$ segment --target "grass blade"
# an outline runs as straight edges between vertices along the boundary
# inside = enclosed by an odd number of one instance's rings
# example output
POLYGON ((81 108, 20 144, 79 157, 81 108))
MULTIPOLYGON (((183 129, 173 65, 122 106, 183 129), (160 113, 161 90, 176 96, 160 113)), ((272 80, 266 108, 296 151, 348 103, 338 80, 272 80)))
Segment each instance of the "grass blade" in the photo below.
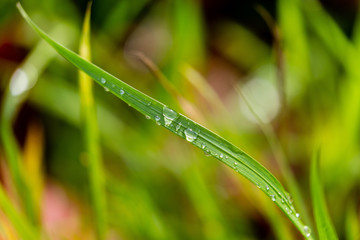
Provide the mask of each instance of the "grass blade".
POLYGON ((5 155, 8 161, 10 173, 13 181, 22 206, 27 216, 33 224, 37 225, 39 222, 39 217, 35 202, 33 196, 32 192, 29 186, 26 181, 25 173, 23 165, 21 159, 21 153, 18 145, 14 135, 12 131, 12 126, 10 121, 2 120, 1 125, 1 139, 3 143, 5 155))
POLYGON ((6 194, 4 190, 3 186, 0 186, 0 208, 1 210, 6 216, 10 221, 12 225, 16 230, 16 231, 22 239, 26 239, 33 240, 40 239, 40 234, 38 233, 30 222, 29 223, 25 217, 18 213, 13 204, 6 194))
POLYGON ((35 24, 27 15, 18 2, 17 6, 24 18, 34 30, 54 48, 61 55, 71 63, 86 73, 99 84, 107 89, 112 93, 148 118, 189 142, 195 146, 207 152, 245 177, 255 184, 275 202, 293 223, 303 235, 312 240, 312 236, 307 236, 307 228, 298 217, 286 191, 276 178, 258 162, 241 150, 229 142, 183 115, 176 112, 161 103, 137 90, 86 60, 54 41, 35 24))
POLYGON ((298 207, 302 212, 305 221, 310 222, 310 218, 308 215, 308 213, 303 196, 302 195, 299 187, 295 179, 295 177, 287 163, 288 161, 278 138, 277 137, 275 132, 271 125, 265 123, 257 113, 243 92, 241 88, 237 88, 237 91, 256 120, 268 142, 271 149, 275 157, 275 159, 280 168, 280 170, 285 179, 285 183, 289 189, 290 192, 295 200, 297 201, 298 207))
POLYGON ((317 152, 314 156, 312 161, 311 170, 311 180, 310 178, 311 187, 312 199, 316 224, 320 239, 326 239, 330 240, 334 239, 338 239, 327 209, 326 206, 325 198, 319 176, 318 170, 319 164, 320 152, 317 152))
MULTIPOLYGON (((39 224, 39 204, 36 200, 33 195, 34 186, 31 186, 32 180, 29 180, 27 174, 29 169, 26 169, 22 161, 22 156, 20 147, 14 134, 12 125, 17 116, 19 110, 26 99, 31 89, 38 82, 38 77, 43 71, 49 62, 56 56, 56 52, 49 48, 45 41, 40 41, 36 46, 16 70, 13 75, 10 81, 9 87, 4 95, 1 111, 0 128, 0 136, 6 158, 8 162, 10 173, 18 194, 21 207, 23 207, 29 219, 35 224, 39 224)), ((72 31, 67 38, 62 37, 64 32, 69 32, 71 29, 63 24, 59 24, 54 27, 51 33, 69 43, 72 39, 72 31)))
POLYGON ((360 223, 359 212, 355 202, 350 202, 347 207, 345 223, 346 233, 346 239, 350 240, 354 240, 359 239, 360 235, 360 223))
POLYGON ((35 201, 36 207, 40 212, 41 210, 39 205, 42 203, 44 186, 44 182, 45 178, 43 170, 44 162, 43 163, 44 143, 44 131, 42 127, 39 123, 34 121, 35 122, 30 122, 27 132, 23 153, 24 166, 26 170, 27 176, 31 176, 26 179, 29 184, 28 184, 31 188, 33 196, 35 201))
POLYGON ((41 41, 29 55, 23 63, 17 69, 11 78, 9 87, 4 96, 1 110, 0 129, 0 136, 11 175, 17 193, 19 197, 20 202, 26 213, 28 218, 35 224, 39 224, 39 212, 38 205, 35 201, 29 182, 26 176, 26 170, 24 167, 21 150, 13 131, 13 121, 16 117, 19 110, 26 98, 29 90, 34 86, 37 81, 37 73, 41 72, 45 65, 51 58, 55 56, 55 52, 46 46, 44 41, 41 41), (42 58, 41 61, 37 61, 37 60, 41 54, 42 58))
MULTIPOLYGON (((106 232, 106 207, 104 173, 101 156, 101 151, 99 143, 99 137, 97 119, 92 90, 92 81, 90 77, 83 72, 79 70, 79 85, 83 129, 84 135, 84 142, 88 164, 88 173, 90 185, 91 198, 97 237, 99 239, 104 239, 106 232)), ((84 19, 82 35, 80 45, 80 56, 89 61, 91 60, 90 39, 90 24, 91 2, 89 2, 84 19)))

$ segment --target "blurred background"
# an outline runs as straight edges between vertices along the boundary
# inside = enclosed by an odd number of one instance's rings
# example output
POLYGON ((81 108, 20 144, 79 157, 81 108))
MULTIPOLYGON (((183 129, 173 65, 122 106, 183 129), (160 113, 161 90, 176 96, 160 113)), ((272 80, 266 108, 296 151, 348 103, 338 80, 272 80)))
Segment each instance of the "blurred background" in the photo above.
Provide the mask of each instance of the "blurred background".
MULTIPOLYGON (((92 62, 143 92, 193 119, 231 142, 252 156, 274 174, 292 195, 294 204, 306 224, 314 228, 309 181, 309 167, 313 153, 321 148, 320 173, 330 214, 340 239, 359 239, 360 115, 360 32, 359 3, 355 0, 280 0, 276 1, 196 0, 94 0, 91 12, 91 40, 92 62)), ((97 111, 102 156, 106 181, 107 222, 106 239, 303 239, 281 211, 257 187, 225 165, 150 121, 98 85, 94 85, 94 95, 97 111)), ((89 184, 80 117, 80 103, 77 70, 46 45, 21 17, 15 6, 16 1, 0 0, 0 70, 1 128, 2 142, 0 149, 1 183, 15 210, 23 214, 21 194, 16 193, 10 169, 8 149, 18 149, 25 180, 33 196, 40 222, 37 228, 50 239, 95 239, 89 184), (18 81, 25 74, 30 81, 18 81)), ((22 5, 36 23, 56 40, 78 53, 81 32, 87 1, 53 0, 22 0, 22 5)), ((19 230, 3 209, 0 215, 0 239, 19 239, 19 230)))

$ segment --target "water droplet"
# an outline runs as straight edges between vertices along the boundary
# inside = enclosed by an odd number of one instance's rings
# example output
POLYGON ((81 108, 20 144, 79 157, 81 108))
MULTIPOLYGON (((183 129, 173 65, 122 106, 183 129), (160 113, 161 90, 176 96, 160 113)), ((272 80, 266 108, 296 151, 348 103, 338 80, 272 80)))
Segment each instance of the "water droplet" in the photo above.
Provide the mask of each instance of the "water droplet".
POLYGON ((149 119, 152 118, 148 115, 144 116, 147 118, 145 119, 149 119))
POLYGON ((274 195, 270 195, 272 201, 276 201, 276 199, 274 195))
POLYGON ((283 203, 284 205, 285 201, 284 199, 283 199, 281 199, 281 203, 283 203))
POLYGON ((286 196, 287 194, 287 199, 290 204, 292 204, 293 200, 291 196, 291 194, 290 196, 287 192, 286 196))
POLYGON ((190 128, 187 128, 184 132, 185 136, 187 141, 192 142, 195 140, 196 140, 198 134, 190 128))
POLYGON ((228 156, 225 156, 225 159, 228 159, 228 156))
POLYGON ((160 125, 160 117, 158 116, 156 116, 155 119, 157 125, 160 125))
POLYGON ((222 159, 223 159, 224 155, 221 153, 219 157, 222 159))
POLYGON ((206 148, 206 145, 205 144, 201 144, 201 148, 204 149, 206 148))
POLYGON ((115 88, 115 85, 114 84, 110 85, 113 87, 111 88, 115 88))
POLYGON ((105 78, 101 78, 101 83, 104 84, 106 83, 106 79, 105 78))
POLYGON ((299 215, 301 214, 297 213, 294 215, 298 218, 301 216, 299 215))
POLYGON ((257 183, 256 185, 260 190, 261 187, 259 183, 257 183))
POLYGON ((163 109, 163 113, 165 125, 167 128, 172 122, 173 121, 178 117, 177 111, 176 113, 175 111, 171 109, 166 106, 164 106, 163 109))
POLYGON ((267 184, 266 186, 266 190, 269 191, 270 188, 267 184))
POLYGON ((303 231, 304 229, 304 234, 305 232, 306 237, 310 237, 311 233, 311 231, 309 227, 305 225, 303 231))
POLYGON ((147 106, 149 106, 153 103, 149 102, 148 101, 147 106))
POLYGON ((239 164, 236 162, 234 162, 234 165, 237 166, 239 164))
POLYGON ((109 92, 109 89, 106 87, 104 87, 104 90, 107 92, 109 92))
POLYGON ((208 157, 212 155, 211 154, 209 150, 207 150, 203 152, 206 154, 204 155, 208 157))
POLYGON ((176 127, 176 132, 179 131, 179 130, 181 127, 182 126, 180 122, 176 127))
POLYGON ((120 95, 123 95, 125 93, 123 89, 120 89, 119 93, 120 91, 120 95))

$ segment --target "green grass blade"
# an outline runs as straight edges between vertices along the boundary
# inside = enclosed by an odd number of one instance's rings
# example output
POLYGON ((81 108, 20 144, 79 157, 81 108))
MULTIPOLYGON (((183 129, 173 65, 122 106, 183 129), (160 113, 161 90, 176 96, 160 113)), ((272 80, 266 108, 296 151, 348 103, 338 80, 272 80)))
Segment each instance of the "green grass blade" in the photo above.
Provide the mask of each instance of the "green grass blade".
POLYGON ((139 0, 135 1, 129 0, 125 0, 121 1, 116 1, 113 7, 112 5, 110 11, 107 15, 105 21, 103 25, 103 29, 118 39, 122 39, 126 33, 128 29, 131 24, 141 12, 149 3, 149 0, 139 0))
POLYGON ((12 131, 12 127, 11 122, 6 121, 2 120, 0 129, 1 133, 1 139, 3 143, 5 155, 8 161, 9 168, 13 182, 15 187, 21 203, 27 216, 31 221, 32 223, 37 224, 39 223, 39 217, 38 213, 32 193, 26 181, 23 165, 21 159, 21 153, 16 139, 12 131))
POLYGON ((326 206, 325 198, 320 180, 318 171, 319 167, 319 161, 320 155, 319 157, 320 152, 317 152, 313 157, 312 161, 311 170, 311 179, 310 179, 312 199, 315 219, 320 239, 325 239, 329 240, 334 239, 338 239, 327 209, 326 206))
POLYGON ((0 186, 0 208, 1 210, 10 221, 12 225, 16 230, 17 234, 23 239, 35 240, 40 239, 40 235, 34 228, 31 223, 26 220, 26 218, 20 214, 18 212, 15 208, 13 204, 6 194, 2 186, 0 186))
MULTIPOLYGON (((106 216, 106 199, 104 177, 104 171, 102 163, 98 129, 97 119, 92 90, 92 81, 90 77, 83 72, 79 70, 79 85, 82 119, 84 142, 88 164, 88 171, 92 204, 97 237, 99 239, 104 239, 106 234, 107 217, 106 216)), ((91 60, 90 37, 90 26, 91 2, 89 2, 84 19, 82 35, 80 45, 80 56, 89 61, 91 60)))
POLYGON ((180 82, 179 67, 185 62, 198 67, 202 67, 204 60, 204 38, 202 17, 201 14, 200 1, 184 0, 174 0, 172 3, 172 12, 171 12, 173 28, 173 42, 174 46, 170 65, 170 71, 168 77, 170 81, 174 82, 177 87, 180 82))
POLYGON ((281 31, 284 44, 284 50, 286 53, 286 58, 289 63, 293 69, 299 77, 299 81, 303 80, 305 81, 310 79, 309 49, 307 36, 306 31, 306 24, 303 15, 301 11, 301 1, 295 0, 279 0, 277 6, 280 31, 281 31))
POLYGON ((31 52, 24 61, 17 69, 14 73, 10 81, 9 87, 4 95, 1 112, 0 127, 0 136, 11 175, 17 193, 20 199, 20 202, 26 213, 28 218, 35 224, 39 224, 39 214, 38 203, 36 203, 32 192, 26 177, 24 166, 22 161, 21 150, 13 131, 13 122, 17 115, 18 111, 24 102, 31 87, 35 85, 37 81, 38 73, 41 73, 47 63, 55 56, 56 52, 54 51, 46 45, 45 41, 41 41, 37 45, 31 52))
MULTIPOLYGON (((26 171, 22 162, 21 149, 13 132, 12 127, 14 119, 16 119, 18 111, 27 98, 29 93, 33 86, 35 86, 38 80, 38 77, 43 71, 49 62, 56 56, 56 52, 49 47, 45 41, 40 41, 16 70, 11 78, 9 87, 4 95, 1 111, 0 128, 0 136, 4 151, 9 167, 10 173, 18 194, 20 203, 26 213, 28 218, 32 219, 31 221, 36 224, 39 223, 39 203, 35 201, 32 190, 32 187, 27 180, 26 171)), ((67 26, 61 23, 56 25, 50 33, 69 43, 72 39, 72 31, 66 38, 62 37, 64 32, 69 32, 71 29, 67 26)))
MULTIPOLYGON (((276 178, 258 162, 244 152, 227 141, 183 115, 172 110, 163 104, 135 89, 91 63, 78 56, 78 55, 57 43, 32 22, 19 3, 18 8, 25 19, 33 29, 66 59, 78 68, 85 72, 99 84, 107 89, 119 98, 143 114, 148 118, 189 142, 195 146, 207 152, 245 177, 255 184, 275 202, 294 224, 303 235, 307 236, 306 227, 298 217, 286 191, 276 178)), ((308 239, 313 239, 309 235, 308 239)))
POLYGON ((308 211, 306 207, 304 199, 301 193, 300 188, 297 183, 294 175, 292 171, 288 165, 288 160, 285 154, 280 142, 274 130, 271 125, 263 122, 263 121, 252 106, 243 92, 240 88, 237 88, 238 93, 244 101, 250 111, 255 118, 263 133, 266 138, 273 153, 276 161, 280 168, 280 170, 285 179, 285 183, 293 197, 297 202, 297 207, 301 210, 301 214, 303 215, 304 220, 310 223, 310 218, 308 215, 308 211))
POLYGON ((308 26, 316 33, 323 43, 344 67, 349 74, 354 74, 355 76, 359 76, 359 69, 356 63, 358 58, 358 54, 355 48, 353 43, 348 39, 346 35, 340 27, 336 22, 326 11, 323 7, 319 0, 312 0, 305 2, 301 2, 304 16, 307 20, 308 26), (324 26, 328 26, 325 29, 324 26))
POLYGON ((359 212, 355 202, 352 201, 347 207, 345 223, 346 233, 346 239, 349 240, 355 240, 360 238, 360 221, 359 212))

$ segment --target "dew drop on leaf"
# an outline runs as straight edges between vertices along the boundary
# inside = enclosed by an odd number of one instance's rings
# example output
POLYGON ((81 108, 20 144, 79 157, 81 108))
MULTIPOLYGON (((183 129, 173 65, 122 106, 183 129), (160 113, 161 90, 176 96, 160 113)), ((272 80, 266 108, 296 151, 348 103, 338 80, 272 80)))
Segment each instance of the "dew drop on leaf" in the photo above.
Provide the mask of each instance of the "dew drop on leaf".
POLYGON ((286 196, 287 194, 287 199, 290 205, 291 203, 292 205, 293 200, 290 194, 287 193, 286 196))
POLYGON ((163 113, 165 125, 167 128, 178 116, 178 115, 175 111, 171 109, 166 106, 164 106, 163 109, 163 113))
POLYGON ((196 140, 198 134, 193 130, 190 128, 186 128, 188 129, 185 129, 184 133, 187 141, 192 142, 195 140, 196 140))
POLYGON ((106 79, 105 78, 101 78, 101 83, 104 84, 106 83, 106 79))
POLYGON ((306 237, 310 237, 311 233, 311 231, 309 227, 305 225, 304 228, 304 230, 306 237))
POLYGON ((205 150, 207 151, 204 151, 206 157, 212 156, 211 155, 211 154, 209 150, 205 150))
POLYGON ((276 201, 276 199, 274 195, 270 195, 272 201, 276 201))
POLYGON ((157 125, 160 125, 160 117, 158 116, 156 116, 155 119, 157 125))

